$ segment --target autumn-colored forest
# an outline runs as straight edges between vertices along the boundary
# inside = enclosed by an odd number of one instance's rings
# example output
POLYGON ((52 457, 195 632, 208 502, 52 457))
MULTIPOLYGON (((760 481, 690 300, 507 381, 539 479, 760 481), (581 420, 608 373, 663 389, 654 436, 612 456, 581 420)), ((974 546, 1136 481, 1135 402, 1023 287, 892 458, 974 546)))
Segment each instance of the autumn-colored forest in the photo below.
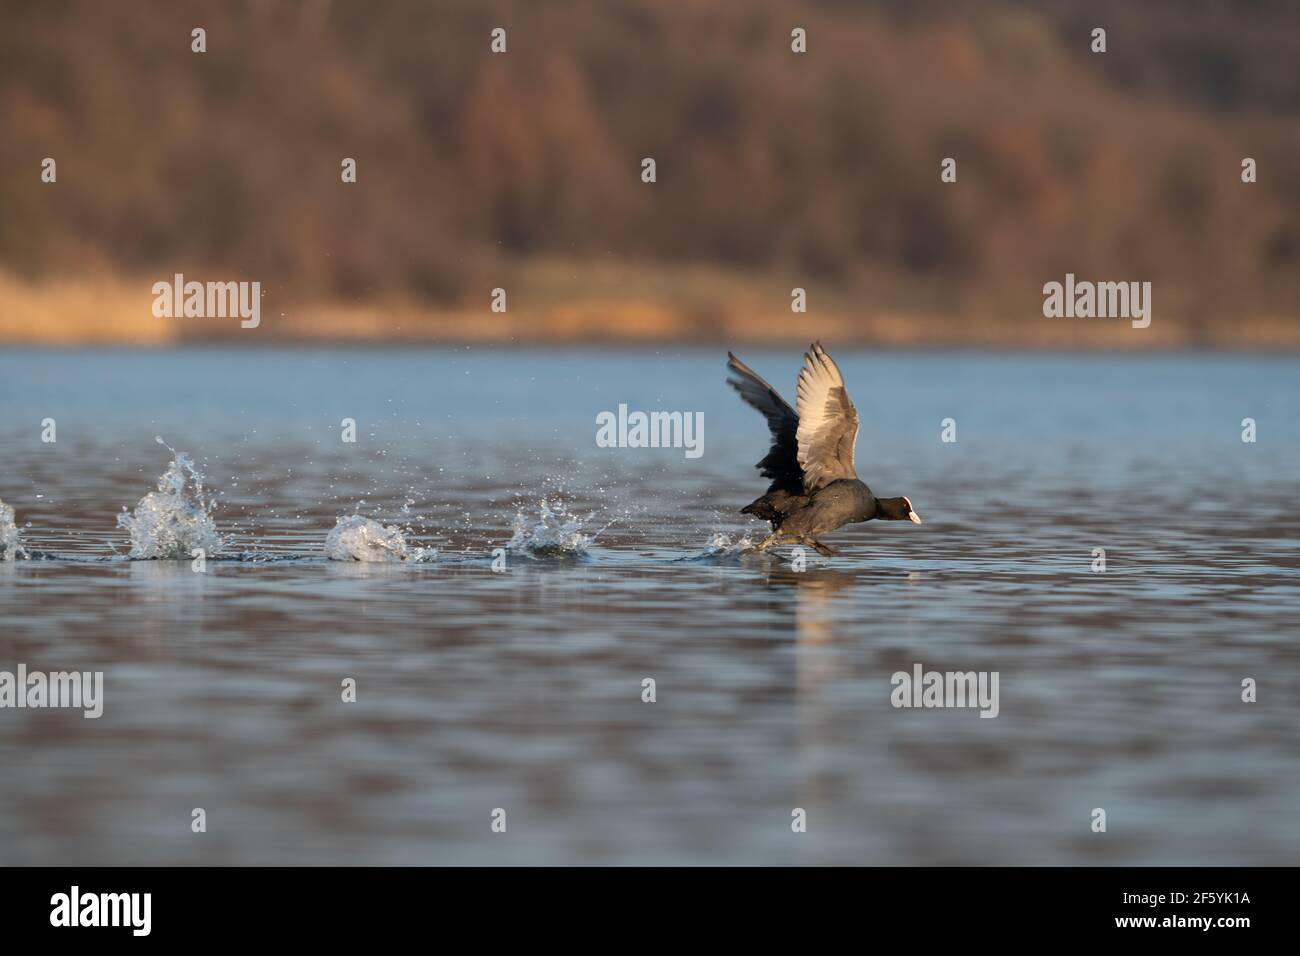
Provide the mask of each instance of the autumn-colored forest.
POLYGON ((1192 0, 893 0, 886 2, 743 0, 233 0, 221 3, 0 1, 0 338, 15 342, 158 341, 223 335, 283 339, 807 339, 809 334, 891 344, 1300 347, 1300 3, 1192 0), (179 272, 196 279, 261 281, 264 319, 256 333, 204 320, 159 320, 150 313, 150 284, 179 272), (1042 285, 1069 272, 1088 279, 1152 281, 1154 323, 1140 332, 1119 321, 1044 319, 1042 285), (790 289, 808 289, 808 314, 790 313, 790 289), (491 288, 508 289, 508 312, 489 311, 491 288), (957 159, 957 182, 940 182, 942 158, 957 159), (357 183, 340 181, 343 158, 357 159, 357 183), (489 50, 492 28, 506 29, 507 52, 489 50), (1090 51, 1095 26, 1107 29, 1107 52, 1090 51), (642 158, 656 159, 657 182, 641 182, 642 158), (1242 158, 1256 160, 1258 182, 1242 183, 1242 158), (57 160, 57 182, 41 182, 43 158, 57 160), (193 28, 206 30, 207 53, 191 52, 193 28), (791 52, 793 28, 806 30, 807 53, 791 52))

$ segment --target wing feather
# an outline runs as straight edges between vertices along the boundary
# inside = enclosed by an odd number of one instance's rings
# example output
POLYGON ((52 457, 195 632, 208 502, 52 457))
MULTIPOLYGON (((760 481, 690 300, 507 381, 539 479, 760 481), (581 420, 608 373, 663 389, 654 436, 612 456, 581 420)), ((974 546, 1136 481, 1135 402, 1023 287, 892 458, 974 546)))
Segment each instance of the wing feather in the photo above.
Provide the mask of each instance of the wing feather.
POLYGON ((773 479, 768 493, 781 489, 793 494, 803 494, 804 478, 798 455, 798 440, 799 416, 774 388, 733 354, 729 352, 728 368, 734 375, 727 380, 744 401, 762 414, 767 422, 773 440, 768 455, 756 465, 763 476, 773 479))
POLYGON ((833 480, 857 477, 854 458, 859 422, 858 414, 847 392, 841 372, 834 361, 816 341, 805 355, 805 362, 798 378, 796 403, 798 411, 797 442, 797 458, 802 469, 805 494, 809 494, 833 480))

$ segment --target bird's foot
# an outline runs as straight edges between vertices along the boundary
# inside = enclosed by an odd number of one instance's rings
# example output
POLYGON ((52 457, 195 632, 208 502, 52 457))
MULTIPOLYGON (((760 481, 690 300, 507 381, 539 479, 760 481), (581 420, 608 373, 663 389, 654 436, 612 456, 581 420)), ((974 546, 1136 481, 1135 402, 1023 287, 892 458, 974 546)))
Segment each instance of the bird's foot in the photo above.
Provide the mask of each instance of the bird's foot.
POLYGON ((813 538, 805 538, 803 543, 814 548, 820 555, 827 557, 835 556, 837 552, 828 546, 813 538))
POLYGON ((761 552, 766 550, 770 547, 778 545, 795 544, 801 543, 803 539, 796 535, 774 532, 770 534, 757 546, 756 550, 761 552))

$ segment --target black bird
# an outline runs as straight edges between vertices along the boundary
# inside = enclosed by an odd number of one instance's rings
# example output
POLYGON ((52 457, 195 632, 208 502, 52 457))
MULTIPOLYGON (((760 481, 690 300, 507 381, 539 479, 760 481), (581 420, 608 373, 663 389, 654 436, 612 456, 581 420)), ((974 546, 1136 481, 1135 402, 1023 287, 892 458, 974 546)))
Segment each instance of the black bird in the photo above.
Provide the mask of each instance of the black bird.
POLYGON ((769 520, 774 530, 758 546, 760 551, 777 544, 805 544, 828 556, 836 553, 816 538, 849 523, 880 519, 921 521, 907 497, 877 498, 855 473, 854 454, 860 419, 849 397, 839 368, 817 341, 805 355, 797 383, 797 413, 773 388, 729 351, 728 369, 737 377, 727 379, 743 400, 765 416, 773 440, 767 456, 755 466, 772 481, 766 493, 741 511, 769 520))

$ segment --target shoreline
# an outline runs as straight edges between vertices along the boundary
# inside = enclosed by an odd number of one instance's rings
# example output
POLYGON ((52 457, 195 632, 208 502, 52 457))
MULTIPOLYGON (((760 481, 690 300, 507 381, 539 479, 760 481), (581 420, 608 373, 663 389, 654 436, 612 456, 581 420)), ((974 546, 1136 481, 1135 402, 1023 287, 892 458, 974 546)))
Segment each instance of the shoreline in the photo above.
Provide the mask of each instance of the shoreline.
POLYGON ((560 288, 545 285, 534 265, 505 277, 511 291, 508 312, 493 312, 486 294, 481 307, 435 307, 411 302, 329 303, 281 299, 273 288, 261 298, 259 327, 242 329, 239 318, 155 317, 149 283, 112 279, 27 284, 0 274, 0 344, 12 347, 176 347, 190 345, 384 347, 497 345, 526 347, 563 346, 655 347, 664 346, 804 347, 815 337, 847 348, 1118 352, 1221 351, 1300 353, 1300 316, 1262 315, 1213 322, 1156 314, 1148 328, 1133 328, 1127 319, 1045 318, 1037 297, 1014 314, 993 315, 858 304, 842 290, 818 290, 806 314, 790 312, 788 278, 749 279, 729 274, 710 275, 690 288, 683 277, 664 274, 657 288, 626 287, 621 295, 605 279, 586 288, 573 281, 560 288))

